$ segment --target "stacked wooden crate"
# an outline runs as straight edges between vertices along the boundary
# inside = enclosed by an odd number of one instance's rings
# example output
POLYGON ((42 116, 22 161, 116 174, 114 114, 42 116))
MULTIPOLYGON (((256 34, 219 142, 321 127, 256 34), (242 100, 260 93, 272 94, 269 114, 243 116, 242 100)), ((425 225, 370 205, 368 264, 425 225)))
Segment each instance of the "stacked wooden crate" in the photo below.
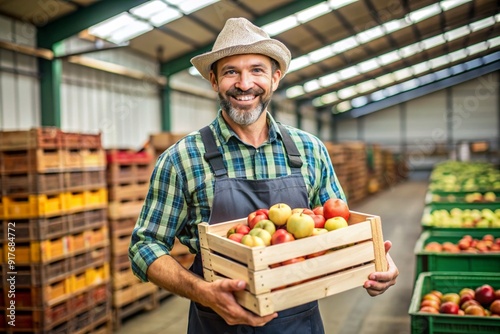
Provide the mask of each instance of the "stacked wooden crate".
POLYGON ((125 149, 109 149, 107 153, 107 176, 109 201, 108 222, 111 233, 111 271, 113 290, 113 326, 115 330, 119 329, 124 318, 141 311, 153 309, 157 306, 159 290, 157 286, 151 283, 142 283, 132 274, 128 251, 132 232, 140 212, 149 187, 149 180, 153 167, 153 156, 146 151, 139 152, 125 149))
POLYGON ((25 131, 0 131, 0 168, 2 196, 0 207, 2 253, 3 315, 1 331, 7 333, 22 332, 43 333, 47 332, 68 333, 109 332, 111 327, 109 265, 109 245, 106 218, 107 197, 104 177, 105 157, 101 145, 100 135, 63 132, 56 128, 37 128, 25 131))

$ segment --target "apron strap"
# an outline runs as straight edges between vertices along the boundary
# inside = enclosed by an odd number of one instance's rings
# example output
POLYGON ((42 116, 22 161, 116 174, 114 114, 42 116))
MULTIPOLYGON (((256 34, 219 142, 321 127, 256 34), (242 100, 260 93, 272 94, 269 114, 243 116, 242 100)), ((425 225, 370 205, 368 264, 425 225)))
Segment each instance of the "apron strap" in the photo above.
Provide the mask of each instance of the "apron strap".
POLYGON ((278 123, 278 125, 280 129, 283 141, 287 154, 289 162, 289 164, 292 169, 295 168, 301 168, 303 164, 303 163, 300 157, 300 154, 296 146, 288 132, 284 126, 280 123, 278 123))
POLYGON ((218 149, 212 132, 208 125, 200 130, 201 137, 205 147, 206 153, 204 154, 204 158, 210 165, 216 177, 220 177, 226 175, 227 175, 227 171, 225 167, 223 162, 222 155, 218 149))

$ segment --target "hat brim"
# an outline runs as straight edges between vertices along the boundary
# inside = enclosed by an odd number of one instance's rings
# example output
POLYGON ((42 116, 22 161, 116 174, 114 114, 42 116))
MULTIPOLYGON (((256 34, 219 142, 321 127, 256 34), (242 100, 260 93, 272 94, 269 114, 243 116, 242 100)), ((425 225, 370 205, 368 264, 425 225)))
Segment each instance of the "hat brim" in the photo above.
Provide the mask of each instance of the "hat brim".
POLYGON ((290 51, 286 47, 284 44, 276 40, 263 40, 251 44, 239 45, 233 46, 215 51, 210 51, 192 58, 191 62, 199 72, 205 79, 210 80, 209 74, 211 69, 212 64, 221 59, 230 56, 245 54, 260 54, 265 55, 277 61, 282 72, 282 77, 284 77, 288 69, 291 57, 290 51))

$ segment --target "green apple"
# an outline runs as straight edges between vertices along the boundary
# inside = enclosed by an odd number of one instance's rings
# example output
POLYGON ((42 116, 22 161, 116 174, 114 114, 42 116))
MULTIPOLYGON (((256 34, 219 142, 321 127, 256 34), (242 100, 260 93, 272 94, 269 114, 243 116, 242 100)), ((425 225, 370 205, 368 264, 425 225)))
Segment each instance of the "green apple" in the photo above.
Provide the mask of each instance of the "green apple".
POLYGON ((262 220, 261 220, 253 227, 256 228, 261 228, 269 232, 271 235, 275 233, 276 229, 276 225, 270 220, 266 219, 262 220))
POLYGON ((249 247, 253 247, 266 246, 264 240, 257 236, 247 234, 242 237, 241 242, 242 244, 247 246, 249 247))
POLYGON ((348 227, 348 224, 345 218, 341 217, 332 217, 334 218, 327 219, 325 223, 325 229, 329 230, 327 231, 332 231, 338 229, 346 227, 348 227))
POLYGON ((323 234, 328 232, 329 231, 325 228, 314 228, 313 231, 312 236, 323 234))
POLYGON ((286 227, 287 231, 293 235, 297 239, 303 238, 311 236, 315 227, 314 219, 310 215, 302 213, 293 213, 288 219, 286 223, 286 227))
POLYGON ((279 203, 272 205, 269 209, 268 216, 270 221, 271 220, 276 226, 281 226, 287 223, 288 218, 292 215, 292 210, 290 206, 284 203, 279 203))
POLYGON ((256 228, 254 227, 249 233, 250 235, 258 237, 263 240, 265 245, 267 246, 271 244, 271 239, 272 235, 266 230, 262 228, 256 228))

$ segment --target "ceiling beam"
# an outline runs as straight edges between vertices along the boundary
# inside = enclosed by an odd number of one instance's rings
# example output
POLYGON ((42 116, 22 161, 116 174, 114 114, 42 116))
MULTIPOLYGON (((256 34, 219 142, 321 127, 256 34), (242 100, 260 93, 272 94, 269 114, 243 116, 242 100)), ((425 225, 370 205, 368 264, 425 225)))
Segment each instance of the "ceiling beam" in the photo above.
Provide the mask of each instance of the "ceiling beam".
MULTIPOLYGON (((469 71, 464 72, 424 86, 386 98, 382 100, 370 103, 362 107, 354 109, 344 113, 336 115, 333 115, 334 120, 340 120, 357 118, 405 102, 443 89, 449 87, 474 79, 492 72, 499 71, 500 69, 500 61, 497 60, 488 64, 482 66, 469 71)), ((498 59, 499 51, 493 54, 485 57, 495 57, 498 59)))
MULTIPOLYGON (((310 0, 306 1, 296 0, 294 1, 252 20, 255 25, 260 26, 264 25, 310 7, 322 2, 325 0, 310 0)), ((211 50, 214 43, 210 43, 190 52, 187 53, 175 59, 168 62, 162 63, 162 74, 168 76, 184 70, 192 66, 190 62, 191 58, 198 55, 211 50)))
POLYGON ((75 35, 84 30, 96 24, 139 5, 146 2, 148 0, 100 0, 89 6, 80 8, 72 13, 64 16, 37 29, 37 45, 40 47, 51 49, 53 45, 65 39, 75 35))

